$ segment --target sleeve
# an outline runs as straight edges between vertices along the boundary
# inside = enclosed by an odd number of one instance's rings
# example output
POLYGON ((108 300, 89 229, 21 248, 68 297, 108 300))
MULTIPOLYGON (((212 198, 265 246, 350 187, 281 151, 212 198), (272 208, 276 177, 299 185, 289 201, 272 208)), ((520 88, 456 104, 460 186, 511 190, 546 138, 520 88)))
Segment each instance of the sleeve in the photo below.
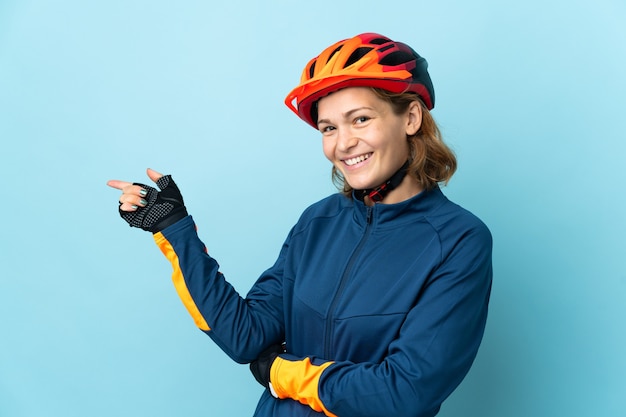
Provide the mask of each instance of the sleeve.
POLYGON ((282 294, 282 270, 284 262, 284 255, 288 247, 288 242, 284 244, 276 263, 262 275, 256 283, 254 293, 262 296, 245 299, 227 282, 220 271, 217 261, 210 256, 197 234, 195 224, 189 216, 153 236, 154 240, 173 267, 172 279, 178 295, 198 327, 212 338, 217 345, 236 362, 245 363, 253 361, 266 346, 284 341, 284 328, 282 294))
POLYGON ((434 416, 442 403, 460 383, 467 373, 476 356, 485 328, 492 279, 491 236, 488 229, 473 230, 459 242, 433 274, 416 303, 409 313, 396 339, 389 345, 387 355, 381 363, 356 363, 341 361, 335 362, 311 358, 298 358, 282 355, 271 365, 270 380, 277 397, 294 399, 330 417, 392 415, 397 417, 434 416))

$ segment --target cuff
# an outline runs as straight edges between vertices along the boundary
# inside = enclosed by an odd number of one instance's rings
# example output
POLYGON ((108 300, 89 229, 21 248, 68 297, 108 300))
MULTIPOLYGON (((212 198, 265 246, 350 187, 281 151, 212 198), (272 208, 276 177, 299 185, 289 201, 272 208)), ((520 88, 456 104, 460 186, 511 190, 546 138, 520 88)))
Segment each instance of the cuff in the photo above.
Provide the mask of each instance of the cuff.
POLYGON ((273 363, 270 370, 270 382, 272 389, 272 394, 281 399, 290 398, 308 406, 318 412, 323 412, 326 416, 333 417, 338 417, 329 411, 322 402, 319 396, 319 381, 322 374, 333 362, 324 362, 320 365, 314 365, 309 357, 299 360, 289 360, 279 356, 273 363))

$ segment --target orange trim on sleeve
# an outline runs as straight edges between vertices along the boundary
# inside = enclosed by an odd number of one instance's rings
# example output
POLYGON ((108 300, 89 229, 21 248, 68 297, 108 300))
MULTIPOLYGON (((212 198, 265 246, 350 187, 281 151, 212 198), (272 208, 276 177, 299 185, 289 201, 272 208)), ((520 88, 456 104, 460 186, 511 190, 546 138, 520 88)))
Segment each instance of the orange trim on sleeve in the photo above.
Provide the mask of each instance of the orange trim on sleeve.
POLYGON ((326 362, 321 365, 313 365, 308 357, 298 361, 290 361, 277 356, 270 369, 270 380, 277 396, 282 399, 291 398, 298 401, 303 404, 307 405, 317 412, 323 412, 326 416, 333 417, 338 417, 326 408, 319 397, 319 380, 324 370, 334 362, 326 362))
POLYGON ((162 233, 160 232, 153 235, 155 241, 160 250, 170 262, 173 268, 172 280, 179 297, 187 310, 192 317, 197 327, 204 331, 209 331, 210 329, 206 321, 200 312, 191 295, 186 285, 184 277, 180 266, 178 257, 172 246, 162 233))

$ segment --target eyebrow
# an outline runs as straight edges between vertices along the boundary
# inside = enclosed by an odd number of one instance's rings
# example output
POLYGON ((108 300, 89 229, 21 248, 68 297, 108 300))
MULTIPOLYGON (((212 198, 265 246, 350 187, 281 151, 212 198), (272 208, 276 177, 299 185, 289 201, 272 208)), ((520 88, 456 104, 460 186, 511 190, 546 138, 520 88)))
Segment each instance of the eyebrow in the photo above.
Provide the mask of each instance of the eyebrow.
MULTIPOLYGON (((348 111, 342 114, 342 118, 344 119, 348 119, 349 118, 355 113, 362 110, 375 110, 371 107, 365 106, 363 106, 348 111)), ((329 124, 331 123, 329 119, 321 119, 317 121, 318 126, 323 123, 327 123, 329 124)))

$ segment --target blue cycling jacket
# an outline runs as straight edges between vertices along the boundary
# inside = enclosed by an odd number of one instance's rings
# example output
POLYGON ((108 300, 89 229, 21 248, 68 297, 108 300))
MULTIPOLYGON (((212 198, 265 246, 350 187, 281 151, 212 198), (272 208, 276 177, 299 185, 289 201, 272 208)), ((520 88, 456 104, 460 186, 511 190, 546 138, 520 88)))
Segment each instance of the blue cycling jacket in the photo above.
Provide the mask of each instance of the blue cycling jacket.
POLYGON ((309 207, 289 233, 275 264, 261 275, 246 297, 242 298, 225 279, 199 239, 192 218, 188 217, 156 234, 155 241, 173 265, 173 279, 177 292, 199 328, 208 334, 231 358, 240 363, 252 362, 268 346, 286 341, 287 354, 282 354, 271 367, 270 378, 275 397, 266 389, 257 407, 256 416, 291 417, 321 415, 344 417, 391 416, 423 417, 436 415, 442 402, 461 382, 475 358, 485 327, 492 276, 491 252, 492 242, 489 230, 477 217, 447 199, 438 187, 397 204, 376 204, 370 207, 339 194, 333 195, 309 207))

